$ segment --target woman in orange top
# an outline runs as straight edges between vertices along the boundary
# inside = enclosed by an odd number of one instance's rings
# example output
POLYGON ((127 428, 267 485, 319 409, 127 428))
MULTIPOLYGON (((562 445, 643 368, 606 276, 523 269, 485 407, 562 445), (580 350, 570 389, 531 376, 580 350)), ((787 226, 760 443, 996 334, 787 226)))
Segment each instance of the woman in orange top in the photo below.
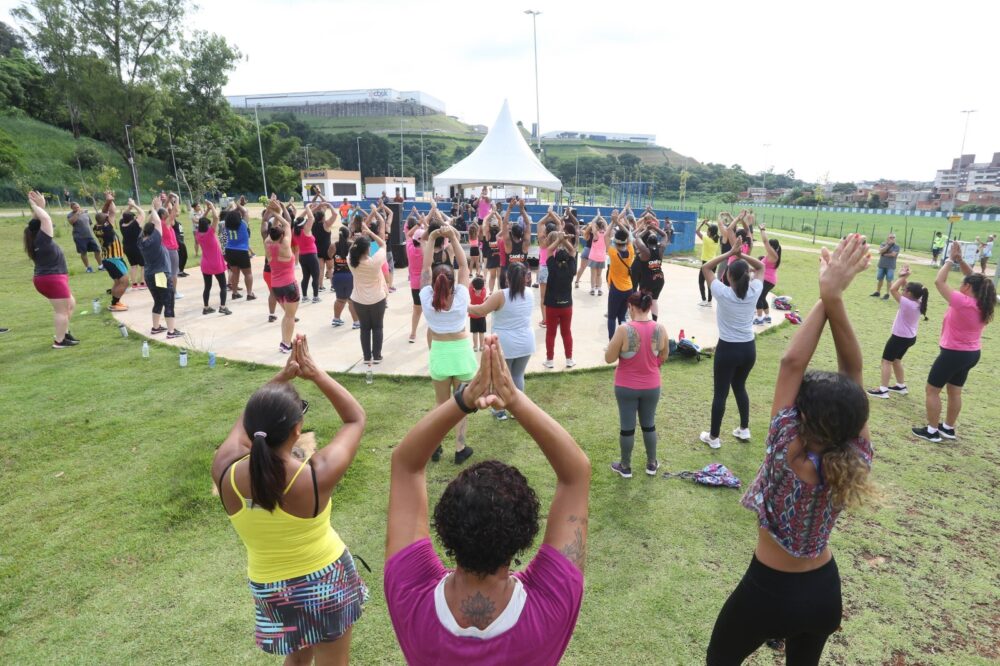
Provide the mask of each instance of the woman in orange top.
POLYGON ((624 214, 618 215, 613 213, 611 223, 606 230, 604 238, 610 261, 608 276, 609 289, 607 318, 608 340, 612 338, 618 325, 625 323, 628 306, 628 298, 634 290, 631 275, 631 266, 635 258, 635 252, 624 214))

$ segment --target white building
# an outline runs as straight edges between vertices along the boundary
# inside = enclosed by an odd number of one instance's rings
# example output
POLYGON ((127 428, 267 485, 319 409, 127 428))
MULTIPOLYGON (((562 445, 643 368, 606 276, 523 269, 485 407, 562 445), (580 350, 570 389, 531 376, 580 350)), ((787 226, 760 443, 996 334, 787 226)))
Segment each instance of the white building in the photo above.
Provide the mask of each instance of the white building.
POLYGON ((945 170, 937 170, 934 185, 937 189, 952 189, 962 191, 974 191, 990 186, 1000 186, 1000 152, 993 154, 992 161, 987 163, 975 163, 975 155, 965 155, 953 160, 952 168, 945 170))
POLYGON ((893 210, 905 211, 910 210, 916 210, 918 202, 925 202, 930 201, 932 192, 928 190, 896 190, 890 192, 887 208, 893 210))
POLYGON ((363 89, 337 91, 324 91, 245 95, 227 96, 227 100, 233 108, 251 110, 258 106, 262 109, 298 108, 308 106, 355 103, 373 103, 384 102, 417 104, 441 113, 445 113, 445 105, 443 101, 420 91, 399 91, 387 88, 363 89))
POLYGON ((341 201, 344 197, 351 201, 358 201, 362 198, 361 193, 361 176, 359 171, 327 170, 306 170, 300 172, 303 201, 309 201, 312 197, 311 189, 314 185, 319 190, 319 194, 332 203, 341 201))
POLYGON ((555 132, 548 132, 542 135, 542 139, 587 139, 595 141, 613 141, 635 143, 647 145, 655 145, 656 141, 656 135, 652 134, 640 134, 605 132, 553 131, 555 132))
POLYGON ((405 199, 414 199, 416 195, 416 185, 415 178, 411 177, 393 177, 378 176, 365 178, 365 194, 366 198, 371 199, 380 198, 384 192, 390 200, 394 199, 397 189, 398 189, 405 199))

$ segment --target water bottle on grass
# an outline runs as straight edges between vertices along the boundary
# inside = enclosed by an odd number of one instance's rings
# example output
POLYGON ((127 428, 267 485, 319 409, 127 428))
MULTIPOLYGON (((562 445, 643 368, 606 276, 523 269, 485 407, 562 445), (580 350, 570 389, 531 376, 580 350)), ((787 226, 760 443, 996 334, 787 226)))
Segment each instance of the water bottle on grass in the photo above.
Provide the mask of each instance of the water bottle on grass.
POLYGON ((148 341, 144 341, 142 347, 141 355, 142 353, 142 358, 147 359, 150 357, 150 349, 148 341))

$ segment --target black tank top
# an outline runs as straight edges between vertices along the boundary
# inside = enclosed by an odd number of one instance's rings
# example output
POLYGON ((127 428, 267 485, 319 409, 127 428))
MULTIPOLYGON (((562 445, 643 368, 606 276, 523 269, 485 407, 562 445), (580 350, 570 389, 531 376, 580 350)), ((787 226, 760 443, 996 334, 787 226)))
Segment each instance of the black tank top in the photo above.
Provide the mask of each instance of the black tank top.
MULTIPOLYGON (((325 229, 323 221, 318 220, 313 222, 312 231, 318 248, 329 248, 331 241, 331 231, 325 229)), ((320 254, 323 255, 323 259, 327 258, 326 253, 321 251, 320 254)))
POLYGON ((525 263, 527 259, 527 255, 524 248, 525 243, 523 239, 521 242, 515 242, 512 240, 510 251, 508 253, 508 264, 515 263, 525 263))
POLYGON ((350 273, 350 270, 348 262, 348 256, 350 245, 348 242, 338 242, 334 247, 335 253, 333 258, 334 262, 334 274, 350 273))
POLYGON ((637 283, 641 286, 649 286, 663 280, 662 263, 662 251, 658 249, 656 250, 650 250, 650 255, 648 260, 644 261, 637 255, 632 267, 632 272, 633 282, 637 283))

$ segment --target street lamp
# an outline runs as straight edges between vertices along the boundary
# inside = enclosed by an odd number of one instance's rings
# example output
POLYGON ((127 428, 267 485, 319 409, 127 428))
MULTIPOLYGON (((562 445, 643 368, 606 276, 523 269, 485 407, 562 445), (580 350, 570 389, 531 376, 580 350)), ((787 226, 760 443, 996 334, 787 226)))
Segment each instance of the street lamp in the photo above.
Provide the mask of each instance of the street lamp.
POLYGON ((423 137, 426 132, 441 132, 441 129, 433 128, 435 129, 423 129, 419 130, 420 134, 421 165, 421 191, 426 191, 426 174, 424 150, 423 137))
POLYGON ((178 175, 178 173, 172 140, 171 126, 167 122, 166 127, 168 134, 168 138, 171 155, 175 177, 175 181, 177 185, 178 191, 179 193, 181 189, 181 184, 178 175))
POLYGON ((360 139, 360 135, 356 137, 357 146, 358 164, 359 178, 362 176, 361 171, 361 162, 360 139))
POLYGON ((264 190, 263 194, 266 198, 268 195, 268 190, 266 180, 266 174, 264 162, 258 112, 259 108, 259 103, 255 107, 255 120, 258 142, 264 190))
POLYGON ((310 167, 309 153, 309 149, 311 146, 311 144, 305 144, 303 147, 305 153, 306 169, 308 170, 310 167))
POLYGON ((133 183, 135 195, 135 200, 137 204, 141 205, 139 186, 134 153, 129 131, 130 125, 125 123, 125 129, 127 144, 129 152, 129 162, 133 183))
POLYGON ((532 16, 533 26, 534 57, 535 65, 536 103, 536 147, 538 152, 541 153, 541 145, 540 141, 541 135, 540 129, 539 92, 538 65, 537 38, 537 16, 541 14, 539 10, 524 10, 525 14, 532 16))
MULTIPOLYGON (((978 110, 971 109, 960 111, 966 115, 962 141, 956 168, 956 179, 954 192, 952 197, 948 232, 946 242, 946 256, 950 251, 954 222, 950 218, 955 216, 957 196, 960 187, 962 167, 962 155, 964 152, 964 146, 966 139, 970 115, 978 110)), ((943 264, 946 257, 942 259, 942 266, 943 264)))

